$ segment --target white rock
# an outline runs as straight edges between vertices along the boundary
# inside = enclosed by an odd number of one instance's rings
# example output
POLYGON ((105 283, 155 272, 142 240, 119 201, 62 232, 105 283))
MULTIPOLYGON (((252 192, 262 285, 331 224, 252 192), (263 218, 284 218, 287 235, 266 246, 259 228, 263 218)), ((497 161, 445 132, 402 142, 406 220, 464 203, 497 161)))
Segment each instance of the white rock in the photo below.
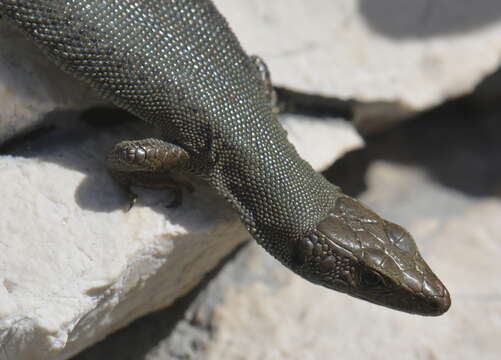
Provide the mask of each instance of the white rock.
POLYGON ((21 132, 28 130, 45 118, 59 111, 81 109, 104 102, 96 97, 88 87, 76 82, 73 78, 61 72, 57 67, 47 60, 46 56, 30 41, 3 21, 0 21, 0 137, 0 143, 21 132))
POLYGON ((499 67, 501 50, 501 3, 496 0, 485 0, 480 3, 469 0, 448 0, 436 2, 427 0, 415 0, 403 3, 392 0, 317 0, 313 1, 293 0, 214 0, 220 11, 225 15, 247 51, 262 56, 269 66, 275 83, 292 87, 302 90, 345 98, 355 98, 359 100, 376 100, 399 101, 420 110, 442 102, 449 98, 468 93, 487 75, 499 67))
MULTIPOLYGON (((71 121, 69 129, 58 130, 19 155, 0 157, 2 200, 0 211, 0 359, 62 359, 68 357, 143 314, 165 306, 190 289, 229 251, 248 236, 231 210, 214 194, 199 187, 179 209, 164 209, 167 196, 162 192, 140 191, 140 204, 127 213, 123 213, 124 200, 107 175, 101 160, 105 150, 118 139, 71 121)), ((276 83, 314 92, 363 100, 396 100, 421 109, 471 90, 484 76, 498 67, 501 44, 500 5, 495 0, 478 4, 466 0, 444 1, 436 4, 421 0, 403 6, 388 0, 351 0, 306 2, 298 0, 216 0, 216 4, 225 15, 249 52, 261 55, 269 65, 276 83)), ((9 70, 0 72, 0 133, 4 140, 52 111, 95 102, 87 90, 46 63, 42 55, 33 51, 10 52, 20 40, 2 26, 0 66, 9 70), (21 58, 27 60, 18 67, 25 76, 10 72, 21 58)), ((344 149, 359 145, 361 141, 350 131, 350 144, 341 143, 348 138, 331 123, 316 121, 308 126, 304 121, 290 120, 289 131, 293 141, 300 140, 299 151, 319 168, 326 166, 339 153, 338 144, 344 149)), ((211 346, 214 354, 221 354, 241 322, 228 316, 235 304, 260 312, 258 321, 250 321, 252 334, 259 334, 265 326, 274 331, 275 317, 268 312, 280 312, 281 305, 261 307, 237 294, 218 312, 224 326, 221 338, 211 346)), ((332 337, 316 337, 318 332, 305 337, 299 328, 290 339, 281 338, 278 331, 268 341, 286 354, 291 341, 306 339, 325 351, 332 350, 332 337)), ((322 288, 313 295, 320 305, 307 313, 308 328, 331 327, 320 307, 336 307, 335 301, 321 297, 322 288)), ((307 301, 299 297, 305 283, 297 279, 299 285, 283 292, 286 299, 299 299, 291 303, 299 318, 307 301)), ((340 309, 352 304, 360 309, 370 305, 340 299, 340 309)), ((253 292, 261 297, 267 292, 259 287, 253 292)), ((362 333, 350 333, 350 338, 363 339, 362 333)), ((353 321, 355 308, 344 321, 353 321)), ((384 321, 376 312, 371 321, 384 321)), ((259 347, 268 339, 255 338, 259 347)), ((417 334, 427 329, 415 325, 417 334)), ((340 325, 337 338, 345 329, 340 325)), ((248 311, 238 312, 243 318, 248 311)), ((250 335, 238 339, 252 339, 250 335)))
POLYGON ((440 317, 421 317, 383 308, 310 283, 292 273, 263 251, 257 244, 251 243, 240 251, 201 289, 177 306, 139 320, 120 333, 85 351, 79 359, 121 359, 125 350, 149 360, 182 359, 204 360, 209 359, 377 359, 478 359, 497 360, 501 351, 501 283, 498 279, 500 256, 499 235, 501 231, 501 172, 497 167, 501 153, 501 124, 498 120, 499 110, 470 113, 451 103, 444 111, 429 112, 422 117, 370 139, 365 149, 351 153, 328 172, 331 179, 339 182, 384 217, 402 225, 412 233, 423 256, 451 292, 452 304, 450 310, 440 317), (141 336, 148 328, 155 326, 155 336, 141 336), (358 183, 362 176, 366 181, 365 191, 358 183))
MULTIPOLYGON (((0 359, 63 359, 72 355, 140 316, 168 305, 189 290, 235 246, 249 237, 235 214, 224 201, 200 184, 194 194, 186 196, 183 206, 177 209, 165 209, 169 199, 168 193, 138 189, 141 202, 129 212, 123 212, 126 200, 109 178, 102 160, 107 149, 120 138, 141 137, 139 125, 118 125, 113 134, 68 118, 54 130, 17 147, 13 156, 0 156, 0 186, 3 195, 0 217, 0 359)), ((289 119, 291 132, 303 155, 315 161, 317 168, 324 167, 340 152, 340 144, 346 150, 360 145, 361 141, 353 131, 337 131, 336 121, 312 120, 312 126, 305 120, 289 119), (325 137, 319 142, 315 131, 320 127, 325 137)))
POLYGON ((501 351, 500 341, 501 283, 488 274, 498 274, 501 251, 499 244, 501 201, 495 197, 487 198, 472 197, 434 182, 422 169, 380 161, 372 165, 367 177, 373 182, 362 198, 375 200, 374 204, 384 204, 379 211, 401 218, 409 231, 415 235, 424 256, 448 287, 452 297, 452 308, 444 315, 437 318, 423 317, 398 312, 355 299, 309 283, 292 273, 262 252, 257 245, 252 245, 226 266, 193 305, 186 318, 209 332, 205 339, 190 329, 181 332, 179 326, 176 331, 178 337, 185 335, 187 343, 199 342, 194 351, 170 334, 149 352, 147 359, 152 360, 168 359, 167 354, 190 355, 195 359, 236 359, 257 360, 288 359, 292 360, 315 359, 386 359, 393 358, 414 360, 426 358, 467 359, 497 359, 501 351), (414 206, 413 212, 403 204, 402 199, 414 206))
MULTIPOLYGON (((139 136, 129 124, 112 137, 106 132, 75 121, 79 109, 102 102, 87 88, 53 66, 35 46, 4 24, 0 24, 0 142, 64 110, 71 110, 54 131, 26 143, 27 149, 17 147, 15 156, 0 156, 2 198, 0 233, 0 359, 63 359, 72 355, 140 316, 170 304, 189 290, 235 246, 249 237, 233 211, 222 200, 203 187, 185 199, 184 205, 178 209, 164 209, 169 199, 163 192, 140 191, 140 203, 127 213, 123 212, 125 200, 106 173, 102 160, 108 148, 120 139, 139 136)), ((341 121, 288 117, 286 125, 301 154, 312 161, 317 169, 324 168, 343 152, 362 145, 362 141, 350 126, 341 121)))
MULTIPOLYGON (((485 76, 495 71, 500 65, 501 43, 501 3, 496 0, 485 0, 480 4, 467 0, 449 0, 438 2, 419 0, 403 5, 393 0, 318 0, 314 1, 290 0, 215 0, 216 5, 228 20, 247 51, 262 56, 269 66, 275 83, 306 91, 344 98, 353 98, 363 101, 396 101, 407 105, 416 110, 422 110, 456 96, 470 92, 485 76)), ((0 21, 0 106, 2 110, 0 121, 0 141, 5 140, 21 130, 28 128, 55 109, 82 108, 99 102, 86 87, 79 86, 68 76, 53 76, 55 69, 33 45, 0 21)))

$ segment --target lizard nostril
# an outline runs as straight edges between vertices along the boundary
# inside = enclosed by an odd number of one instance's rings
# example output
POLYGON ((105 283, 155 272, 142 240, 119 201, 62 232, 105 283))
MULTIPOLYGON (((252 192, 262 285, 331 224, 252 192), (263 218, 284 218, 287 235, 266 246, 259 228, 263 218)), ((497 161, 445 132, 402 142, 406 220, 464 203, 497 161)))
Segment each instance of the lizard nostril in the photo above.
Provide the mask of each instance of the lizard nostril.
POLYGON ((436 316, 440 315, 444 313, 450 308, 451 304, 451 300, 449 295, 447 291, 442 297, 436 297, 431 301, 430 308, 430 314, 428 315, 435 316, 436 316))
POLYGON ((444 313, 450 308, 451 304, 450 294, 442 283, 438 279, 433 283, 427 282, 425 289, 426 290, 425 295, 427 300, 426 305, 425 315, 436 316, 440 315, 444 313))

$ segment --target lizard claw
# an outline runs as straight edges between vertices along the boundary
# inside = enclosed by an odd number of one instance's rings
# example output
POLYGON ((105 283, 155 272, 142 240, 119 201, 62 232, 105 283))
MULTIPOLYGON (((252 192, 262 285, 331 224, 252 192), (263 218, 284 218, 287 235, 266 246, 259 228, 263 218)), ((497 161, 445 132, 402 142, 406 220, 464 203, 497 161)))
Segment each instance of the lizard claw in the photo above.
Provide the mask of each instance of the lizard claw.
POLYGON ((130 190, 128 190, 127 193, 129 200, 129 206, 126 212, 129 212, 136 203, 138 198, 136 194, 130 190))

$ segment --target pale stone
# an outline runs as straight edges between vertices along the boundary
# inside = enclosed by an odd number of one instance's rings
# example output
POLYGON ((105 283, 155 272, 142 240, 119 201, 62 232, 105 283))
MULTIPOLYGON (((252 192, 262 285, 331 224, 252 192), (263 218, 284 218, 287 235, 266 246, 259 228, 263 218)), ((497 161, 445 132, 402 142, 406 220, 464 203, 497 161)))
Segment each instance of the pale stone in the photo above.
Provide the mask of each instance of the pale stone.
MULTIPOLYGON (((2 205, 0 209, 0 359, 63 359, 72 355, 143 314, 164 307, 192 288, 226 254, 248 236, 231 209, 220 199, 200 185, 180 209, 164 209, 169 197, 164 192, 140 191, 140 203, 129 212, 123 213, 124 199, 107 176, 100 158, 116 139, 73 122, 62 134, 59 130, 26 151, 0 158, 2 205)), ((373 0, 342 1, 256 0, 250 1, 216 0, 216 4, 228 18, 247 51, 261 55, 270 66, 275 83, 303 90, 365 101, 398 101, 420 110, 472 90, 484 76, 498 68, 501 43, 498 2, 490 1, 479 5, 467 0, 435 3, 416 1, 405 7, 386 0, 372 6, 373 0)), ((419 244, 432 265, 450 287, 459 306, 440 319, 419 319, 377 308, 310 285, 288 273, 261 251, 256 256, 271 264, 266 278, 281 284, 279 289, 257 280, 228 293, 214 312, 218 333, 206 350, 212 358, 230 358, 244 352, 248 358, 311 356, 306 350, 313 348, 320 354, 345 356, 350 351, 362 357, 385 358, 384 345, 392 347, 392 353, 435 357, 440 339, 446 343, 448 351, 473 357, 482 346, 493 354, 500 349, 488 334, 499 332, 498 305, 499 288, 491 284, 488 293, 482 295, 477 274, 464 274, 456 259, 463 254, 477 253, 477 257, 463 257, 465 269, 479 268, 483 274, 495 274, 495 260, 481 261, 485 252, 499 259, 498 248, 491 241, 499 231, 499 201, 486 199, 472 207, 464 216, 441 222, 430 216, 406 224, 410 231, 429 241, 419 244), (491 219, 487 227, 477 228, 468 225, 491 219), (462 235, 454 250, 445 239, 456 238, 462 235), (444 229, 443 238, 430 238, 436 231, 444 229), (481 317, 483 329, 474 324, 481 317), (435 336, 424 336, 433 328, 435 336), (480 307, 475 319, 470 314, 480 307), (464 338, 472 330, 475 337, 464 338)), ((0 71, 1 118, 9 120, 0 133, 10 136, 53 111, 87 103, 87 89, 67 87, 76 83, 51 66, 39 68, 28 61, 23 70, 28 76, 26 94, 19 95, 13 73, 0 71)), ((292 139, 305 142, 297 147, 306 158, 319 160, 316 166, 323 167, 338 153, 336 136, 338 128, 316 122, 310 133, 297 129, 292 121, 289 130, 292 139), (320 126, 323 140, 313 140, 320 126)), ((384 209, 386 197, 382 194, 366 195, 384 209)), ((405 169, 397 168, 408 190, 412 177, 405 177, 405 169)), ((440 188, 434 200, 447 197, 440 188)), ((2 39, 2 56, 9 47, 2 39)), ((354 137, 348 148, 361 143, 354 137)))
POLYGON ((45 55, 30 41, 3 21, 0 20, 0 139, 0 143, 21 132, 27 131, 45 119, 56 116, 58 112, 81 109, 104 103, 86 86, 61 71, 47 59, 45 55))
POLYGON ((260 55, 269 65, 275 83, 306 91, 339 97, 368 101, 394 101, 407 104, 418 111, 440 103, 447 99, 468 93, 487 75, 495 71, 500 66, 501 42, 501 3, 496 0, 485 0, 479 3, 469 0, 447 0, 443 1, 415 0, 411 2, 400 2, 393 0, 317 0, 313 1, 295 0, 214 0, 215 4, 226 17, 247 51, 260 55))
MULTIPOLYGON (((352 98, 362 101, 387 101, 399 104, 395 109, 388 108, 389 116, 401 117, 401 105, 410 110, 422 110, 447 100, 470 92, 487 76, 499 68, 501 48, 501 3, 496 0, 485 0, 480 4, 467 0, 451 0, 436 2, 418 0, 403 4, 390 0, 318 0, 314 1, 290 0, 214 0, 215 4, 228 20, 247 52, 262 56, 270 68, 275 84, 287 86, 304 91, 342 98, 352 98)), ((82 108, 101 102, 83 85, 75 86, 75 81, 66 75, 53 76, 57 71, 34 45, 0 21, 0 105, 3 114, 0 120, 0 142, 31 126, 56 110, 82 108)))
MULTIPOLYGON (((501 302, 501 284, 490 275, 498 273, 501 250, 497 241, 501 230, 501 201, 497 199, 461 199, 461 195, 432 184, 421 171, 384 163, 374 164, 369 176, 373 179, 390 178, 423 186, 406 199, 415 204, 418 196, 433 197, 435 191, 444 200, 436 205, 443 211, 462 201, 466 205, 465 212, 438 218, 429 215, 408 221, 408 228, 417 238, 424 255, 436 272, 446 282, 453 299, 450 311, 437 319, 410 315, 372 305, 306 282, 272 261, 256 245, 226 274, 246 272, 247 282, 236 281, 227 291, 222 301, 212 309, 210 328, 214 329, 202 359, 244 359, 248 360, 341 358, 358 359, 387 359, 395 356, 401 359, 444 358, 459 359, 497 359, 501 350, 499 342, 501 302)), ((364 198, 379 198, 374 185, 364 198)), ((395 198, 385 200, 395 207, 395 198)), ((150 360, 168 358, 150 356, 150 360)), ((153 354, 162 352, 157 349, 153 354)))
POLYGON ((404 359, 409 360, 432 359, 476 359, 497 360, 501 351, 501 283, 498 279, 501 250, 499 239, 501 228, 501 170, 498 165, 501 154, 501 124, 498 119, 501 108, 494 112, 474 113, 465 117, 464 109, 454 104, 444 111, 433 113, 368 140, 366 147, 340 159, 329 177, 360 198, 380 214, 405 226, 414 236, 423 256, 449 289, 452 300, 450 311, 439 317, 425 317, 403 313, 377 306, 307 282, 289 271, 253 242, 236 254, 208 284, 176 307, 139 320, 126 329, 84 352, 76 360, 106 359, 111 360, 123 359, 119 350, 142 355, 135 357, 147 360, 188 359, 198 360, 227 359, 263 360, 272 359, 404 359), (150 342, 141 337, 141 332, 152 327, 161 335, 150 342), (352 182, 362 177, 366 179, 367 190, 359 192, 353 189, 352 182), (130 338, 138 340, 131 345, 130 338))
MULTIPOLYGON (((12 154, 0 156, 0 186, 3 198, 0 213, 0 360, 63 359, 79 351, 140 316, 168 305, 188 291, 234 247, 249 237, 236 215, 225 202, 202 184, 197 184, 195 193, 186 196, 181 208, 165 209, 171 199, 168 192, 136 189, 140 196, 138 204, 126 213, 126 198, 108 176, 103 161, 106 150, 121 138, 142 137, 142 124, 116 125, 111 132, 69 118, 52 130, 9 149, 12 154)), ((299 146, 303 156, 315 161, 316 166, 325 166, 341 153, 340 145, 347 150, 360 145, 361 141, 351 129, 337 132, 336 119, 315 125, 316 120, 310 119, 313 130, 308 130, 308 120, 289 118, 291 136, 299 146), (318 127, 333 141, 314 142, 318 127)))
MULTIPOLYGON (((126 200, 109 178, 102 159, 113 143, 125 138, 138 138, 143 130, 134 125, 119 126, 114 137, 104 130, 74 120, 81 114, 80 109, 103 103, 89 89, 52 65, 34 45, 4 23, 0 23, 0 142, 46 121, 55 127, 6 150, 14 155, 0 155, 0 186, 3 195, 0 219, 0 359, 62 359, 70 356, 138 317, 168 305, 188 291, 234 247, 249 237, 235 214, 226 203, 201 184, 193 195, 187 195, 180 209, 165 209, 170 200, 168 193, 138 190, 140 201, 130 212, 124 212, 126 200)), ((315 119, 298 116, 288 116, 283 119, 292 141, 297 145, 300 153, 318 169, 324 168, 344 152, 362 145, 362 141, 351 126, 338 119, 315 119), (316 130, 322 131, 322 137, 317 137, 316 130)))

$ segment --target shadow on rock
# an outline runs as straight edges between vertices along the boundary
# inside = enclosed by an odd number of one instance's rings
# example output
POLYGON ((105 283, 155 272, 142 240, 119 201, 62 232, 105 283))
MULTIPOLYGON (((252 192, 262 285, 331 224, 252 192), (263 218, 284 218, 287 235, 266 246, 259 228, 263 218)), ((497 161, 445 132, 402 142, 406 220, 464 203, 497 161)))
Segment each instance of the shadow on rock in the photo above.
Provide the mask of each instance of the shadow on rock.
POLYGON ((423 0, 404 1, 398 0, 359 0, 359 12, 373 29, 389 37, 396 38, 424 38, 448 34, 463 33, 485 27, 501 19, 501 2, 497 0, 486 0, 479 2, 468 0, 445 0, 441 1, 423 0))
POLYGON ((366 188, 364 180, 366 172, 371 163, 381 160, 420 167, 426 170, 434 180, 446 186, 475 197, 501 196, 501 122, 501 107, 482 111, 470 105, 466 99, 450 102, 434 110, 424 113, 419 116, 383 133, 375 134, 366 138, 367 146, 363 149, 350 152, 336 162, 332 167, 325 171, 325 175, 350 195, 355 196, 366 188))
MULTIPOLYGON (((53 163, 68 169, 85 174, 86 176, 77 189, 75 195, 75 201, 83 208, 96 211, 108 212, 124 206, 127 201, 118 188, 113 192, 113 184, 106 169, 105 159, 107 153, 115 143, 125 138, 130 138, 135 135, 131 129, 134 125, 131 119, 131 115, 121 111, 104 110, 100 111, 92 110, 91 113, 102 122, 80 121, 88 114, 77 111, 56 111, 48 114, 35 130, 10 140, 0 148, 0 154, 6 154, 19 157, 30 158, 53 163), (118 121, 125 115, 128 121, 118 121)), ((65 186, 63 178, 59 186, 65 186)))
MULTIPOLYGON (((155 136, 155 129, 144 125, 143 121, 137 121, 133 116, 126 112, 118 109, 104 108, 94 108, 85 112, 75 111, 58 111, 48 114, 36 129, 8 141, 0 146, 0 154, 35 159, 60 165, 60 166, 86 175, 75 191, 75 201, 81 208, 99 212, 108 212, 118 209, 127 209, 128 201, 127 196, 111 178, 107 170, 106 157, 113 145, 125 139, 137 139, 155 136)), ((139 189, 138 194, 140 198, 136 206, 154 206, 164 201, 165 207, 172 202, 174 193, 167 190, 155 190, 139 189)), ((65 186, 63 178, 60 186, 65 186)))

